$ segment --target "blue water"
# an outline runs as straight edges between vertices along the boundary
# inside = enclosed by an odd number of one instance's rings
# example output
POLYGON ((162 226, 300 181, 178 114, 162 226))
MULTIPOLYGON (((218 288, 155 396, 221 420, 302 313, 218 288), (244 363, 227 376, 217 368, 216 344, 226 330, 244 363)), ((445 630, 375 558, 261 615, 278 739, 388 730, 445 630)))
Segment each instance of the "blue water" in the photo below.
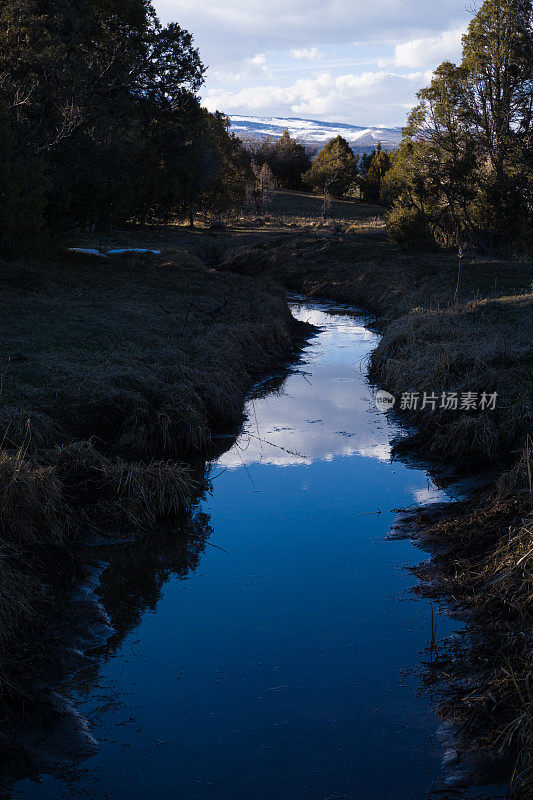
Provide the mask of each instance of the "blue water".
MULTIPOLYGON (((390 460, 390 441, 399 431, 376 408, 365 375, 365 361, 378 338, 345 311, 319 306, 294 306, 293 314, 321 326, 298 366, 277 391, 249 403, 247 422, 238 440, 213 467, 213 493, 203 504, 203 529, 210 534, 209 543, 181 568, 158 557, 159 585, 140 600, 129 587, 113 612, 120 623, 121 603, 131 611, 121 633, 90 675, 73 682, 72 693, 79 712, 91 722, 91 732, 101 745, 97 753, 71 769, 44 776, 41 783, 25 781, 18 785, 17 798, 73 797, 183 800, 334 800, 423 800, 432 781, 439 777, 442 752, 428 695, 417 693, 416 667, 425 659, 430 629, 430 606, 408 593, 415 580, 405 569, 427 557, 407 540, 386 539, 397 508, 439 497, 425 472, 390 460)), ((455 624, 439 615, 438 634, 445 635, 455 624)))

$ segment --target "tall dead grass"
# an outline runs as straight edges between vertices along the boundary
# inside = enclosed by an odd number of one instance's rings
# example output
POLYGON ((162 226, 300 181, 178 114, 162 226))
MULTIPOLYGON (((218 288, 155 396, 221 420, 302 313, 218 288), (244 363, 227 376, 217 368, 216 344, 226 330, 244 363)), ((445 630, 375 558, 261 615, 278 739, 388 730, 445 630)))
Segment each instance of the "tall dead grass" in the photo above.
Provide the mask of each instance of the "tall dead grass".
POLYGON ((283 291, 258 286, 254 281, 216 273, 194 256, 174 250, 159 259, 125 258, 109 264, 67 257, 49 264, 0 264, 0 304, 5 303, 0 341, 0 357, 6 362, 1 390, 0 429, 0 565, 4 566, 0 589, 0 683, 8 691, 11 672, 23 647, 26 617, 35 636, 48 619, 54 602, 72 579, 88 530, 137 532, 154 526, 158 520, 187 514, 205 485, 201 464, 212 444, 212 433, 221 427, 235 426, 241 419, 245 397, 254 380, 292 353, 303 327, 293 321, 283 291), (17 608, 22 631, 17 641, 17 608))
POLYGON ((442 646, 440 657, 427 667, 426 682, 440 690, 440 715, 456 726, 459 747, 469 751, 493 752, 506 764, 511 764, 509 796, 521 800, 531 797, 533 786, 533 507, 530 452, 528 447, 515 466, 503 475, 494 491, 484 493, 479 499, 460 504, 443 519, 423 528, 424 538, 439 544, 439 551, 429 563, 414 570, 423 582, 420 592, 432 598, 445 598, 457 612, 466 614, 466 626, 460 637, 442 646))
POLYGON ((68 512, 63 495, 61 483, 53 465, 43 466, 29 461, 20 452, 12 453, 0 450, 0 523, 2 534, 2 540, 12 543, 32 543, 41 544, 47 541, 59 545, 68 533, 68 512))
POLYGON ((405 416, 418 428, 418 443, 429 457, 459 462, 464 466, 510 459, 519 451, 525 436, 533 427, 533 295, 470 302, 467 306, 428 312, 418 308, 388 326, 380 343, 371 356, 370 375, 375 382, 395 395, 400 403, 402 394, 418 392, 420 397, 419 409, 404 411, 405 416), (463 393, 475 392, 479 401, 483 393, 497 395, 495 409, 476 410, 440 409, 441 393, 456 392, 460 399, 463 393), (420 409, 424 392, 438 397, 437 408, 420 409))
POLYGON ((172 461, 128 462, 119 457, 108 458, 97 450, 91 441, 75 441, 56 448, 48 457, 55 462, 56 470, 62 481, 65 499, 73 506, 78 506, 83 514, 92 520, 113 521, 137 530, 153 525, 159 519, 186 514, 191 500, 201 487, 186 465, 172 461))

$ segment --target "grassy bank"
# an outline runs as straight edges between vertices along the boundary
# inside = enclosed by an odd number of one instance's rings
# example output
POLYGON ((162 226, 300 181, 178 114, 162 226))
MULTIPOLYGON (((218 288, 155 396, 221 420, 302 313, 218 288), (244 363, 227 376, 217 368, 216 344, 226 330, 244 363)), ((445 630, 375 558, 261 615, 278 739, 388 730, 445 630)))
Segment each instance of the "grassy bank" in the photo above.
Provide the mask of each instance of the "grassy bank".
POLYGON ((282 288, 361 307, 384 334, 369 363, 372 380, 398 397, 405 392, 497 393, 496 408, 479 411, 452 409, 396 410, 411 432, 401 443, 433 462, 446 462, 462 473, 489 466, 499 477, 497 484, 442 512, 419 511, 412 520, 422 538, 436 550, 432 560, 417 571, 422 594, 451 604, 467 621, 463 637, 447 649, 441 644, 424 677, 440 695, 440 716, 457 726, 456 750, 498 753, 509 766, 515 797, 527 797, 531 787, 532 525, 531 449, 533 365, 532 263, 439 253, 401 253, 386 240, 382 209, 353 202, 333 203, 330 219, 321 218, 322 200, 306 194, 278 192, 264 215, 235 217, 215 230, 200 221, 197 228, 150 226, 77 239, 76 244, 104 249, 135 246, 162 249, 162 256, 102 260, 70 255, 44 263, 1 263, 3 313, 2 447, 0 454, 2 505, 0 608, 3 662, 0 671, 4 692, 20 690, 29 668, 38 663, 39 636, 61 594, 75 582, 89 529, 134 532, 151 527, 156 519, 184 513, 203 488, 203 459, 213 446, 213 432, 239 423, 246 393, 255 378, 290 353, 301 330, 294 328, 282 288))
MULTIPOLYGON (((292 353, 302 330, 292 319, 283 292, 234 275, 216 273, 188 248, 174 245, 180 231, 170 229, 159 243, 163 255, 100 259, 66 253, 48 261, 0 262, 2 401, 0 416, 0 557, 3 575, 0 584, 0 688, 4 694, 28 690, 28 679, 39 664, 39 636, 52 615, 57 599, 75 582, 89 531, 136 533, 153 525, 157 519, 186 514, 191 501, 203 491, 203 460, 213 447, 212 433, 237 426, 242 416, 245 396, 255 379, 292 353)), ((124 232, 122 242, 137 245, 136 235, 124 232)))
POLYGON ((384 336, 370 359, 371 380, 397 397, 395 413, 409 425, 411 433, 401 445, 434 462, 446 462, 461 474, 489 467, 499 476, 498 483, 466 502, 448 507, 444 516, 421 511, 414 521, 425 540, 435 546, 438 555, 418 573, 426 596, 445 599, 469 621, 463 636, 429 665, 426 680, 441 691, 440 716, 456 725, 458 761, 466 751, 490 752, 500 764, 508 764, 513 797, 529 798, 533 785, 532 662, 533 658, 532 605, 533 552, 531 548, 532 486, 533 372, 533 263, 450 253, 404 253, 388 243, 380 214, 369 215, 367 206, 354 206, 350 221, 342 214, 316 229, 303 219, 291 236, 252 243, 228 255, 223 268, 248 275, 273 278, 290 290, 310 296, 356 305, 369 314, 384 336), (497 394, 495 409, 439 408, 442 393, 497 394), (436 408, 401 409, 400 399, 403 393, 436 394, 436 408))

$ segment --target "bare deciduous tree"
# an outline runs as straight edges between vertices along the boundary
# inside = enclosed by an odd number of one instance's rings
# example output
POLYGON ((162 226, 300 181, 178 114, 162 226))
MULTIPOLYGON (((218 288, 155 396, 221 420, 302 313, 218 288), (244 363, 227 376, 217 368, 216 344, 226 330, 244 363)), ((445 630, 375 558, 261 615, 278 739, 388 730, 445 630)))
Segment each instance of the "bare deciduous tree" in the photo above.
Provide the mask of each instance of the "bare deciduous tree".
POLYGON ((272 195, 272 191, 275 187, 275 179, 269 166, 266 163, 259 167, 257 164, 252 164, 252 168, 254 179, 249 188, 248 195, 250 200, 253 204, 256 213, 261 214, 266 204, 270 199, 272 195))

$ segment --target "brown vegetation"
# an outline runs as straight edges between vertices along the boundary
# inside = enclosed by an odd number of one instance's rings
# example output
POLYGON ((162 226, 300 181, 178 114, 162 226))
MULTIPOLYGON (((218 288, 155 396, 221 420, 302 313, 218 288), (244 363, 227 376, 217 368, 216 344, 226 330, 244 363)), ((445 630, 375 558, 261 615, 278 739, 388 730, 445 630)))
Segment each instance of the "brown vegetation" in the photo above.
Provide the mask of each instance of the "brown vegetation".
POLYGON ((424 542, 437 547, 432 560, 413 570, 422 582, 418 591, 426 597, 447 600, 456 614, 465 614, 466 625, 459 638, 441 644, 437 657, 428 667, 424 680, 440 695, 439 710, 441 717, 452 724, 457 732, 455 745, 458 750, 474 751, 510 762, 510 795, 519 798, 530 797, 533 786, 533 693, 532 674, 533 652, 533 570, 532 566, 533 508, 529 444, 515 467, 503 475, 495 490, 483 493, 476 499, 459 503, 441 519, 430 520, 425 512, 418 513, 418 528, 424 542))
MULTIPOLYGON (((2 579, 0 583, 0 626, 2 630, 1 689, 21 688, 22 673, 35 656, 28 639, 39 633, 57 595, 74 579, 78 557, 91 530, 138 532, 153 525, 157 519, 186 514, 191 501, 204 489, 202 461, 212 445, 212 433, 220 427, 233 428, 241 421, 245 396, 255 379, 292 352, 299 328, 290 315, 283 291, 260 287, 252 280, 218 274, 191 253, 175 247, 180 228, 169 229, 162 255, 100 259, 70 253, 45 263, 0 263, 2 318, 1 356, 4 363, 0 423, 0 504, 2 579)), ((208 234, 195 240, 199 253, 213 239, 208 234)), ((117 241, 136 244, 135 235, 123 233, 117 241)))
POLYGON ((103 524, 135 530, 151 525, 156 517, 182 512, 202 483, 202 472, 183 465, 206 451, 215 427, 239 422, 245 393, 254 377, 291 349, 294 332, 283 295, 273 282, 305 295, 360 306, 384 333, 370 363, 373 379, 397 395, 404 391, 498 391, 496 412, 419 412, 404 416, 419 432, 408 439, 426 458, 446 459, 462 469, 489 463, 502 474, 497 487, 447 510, 445 517, 419 511, 417 521, 425 541, 438 545, 431 563, 417 570, 425 595, 446 599, 469 620, 464 635, 448 652, 440 646, 425 678, 441 691, 441 715, 459 725, 459 748, 490 748, 515 761, 514 796, 526 798, 531 779, 531 479, 532 357, 532 264, 445 253, 403 254, 386 239, 380 208, 353 202, 334 202, 329 218, 323 218, 321 199, 304 194, 276 192, 264 217, 233 217, 216 233, 201 223, 197 229, 149 226, 76 242, 104 250, 127 245, 160 248, 164 256, 101 260, 73 256, 42 266, 6 264, 0 272, 6 309, 2 345, 5 363, 2 460, 5 536, 0 553, 3 569, 0 596, 5 654, 3 669, 4 689, 22 659, 35 657, 31 649, 15 650, 14 629, 28 642, 49 615, 54 599, 49 589, 50 561, 69 552, 61 577, 66 586, 75 572, 72 546, 80 547, 82 526, 103 524))

